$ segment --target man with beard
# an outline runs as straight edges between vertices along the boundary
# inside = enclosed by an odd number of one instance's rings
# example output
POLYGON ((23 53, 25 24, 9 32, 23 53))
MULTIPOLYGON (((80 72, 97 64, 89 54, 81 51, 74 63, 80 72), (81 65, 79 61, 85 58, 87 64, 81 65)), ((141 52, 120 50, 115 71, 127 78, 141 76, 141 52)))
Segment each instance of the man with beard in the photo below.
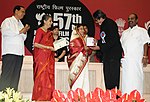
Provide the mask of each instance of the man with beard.
POLYGON ((121 43, 123 48, 124 54, 124 58, 122 60, 122 92, 130 94, 129 93, 134 90, 138 90, 142 96, 143 90, 143 70, 142 68, 146 66, 148 62, 148 44, 149 40, 150 40, 146 29, 143 28, 138 26, 137 24, 138 22, 138 17, 135 13, 131 13, 128 18, 128 22, 129 28, 125 30, 122 34, 121 39, 121 43))

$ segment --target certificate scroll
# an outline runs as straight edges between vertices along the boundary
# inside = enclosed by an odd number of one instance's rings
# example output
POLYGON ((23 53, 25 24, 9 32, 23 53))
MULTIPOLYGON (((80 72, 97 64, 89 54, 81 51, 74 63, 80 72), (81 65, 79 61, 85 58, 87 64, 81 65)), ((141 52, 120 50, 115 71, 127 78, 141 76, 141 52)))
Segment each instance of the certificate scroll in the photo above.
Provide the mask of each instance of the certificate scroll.
POLYGON ((54 48, 56 50, 57 50, 64 47, 69 45, 69 41, 66 40, 66 38, 62 38, 58 40, 53 42, 54 48))
POLYGON ((87 37, 86 40, 86 45, 89 46, 95 46, 96 45, 93 37, 87 37))

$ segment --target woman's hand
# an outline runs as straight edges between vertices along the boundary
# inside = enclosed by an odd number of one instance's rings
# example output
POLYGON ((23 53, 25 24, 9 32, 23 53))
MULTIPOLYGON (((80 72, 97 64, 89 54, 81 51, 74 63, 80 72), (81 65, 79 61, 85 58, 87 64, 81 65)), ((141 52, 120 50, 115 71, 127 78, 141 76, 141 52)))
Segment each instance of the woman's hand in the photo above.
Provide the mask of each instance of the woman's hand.
POLYGON ((59 58, 55 58, 55 62, 58 62, 59 60, 59 58))
POLYGON ((55 51, 54 47, 50 46, 47 46, 46 49, 48 49, 52 51, 55 51))
POLYGON ((87 52, 89 49, 89 47, 85 46, 84 47, 84 48, 87 52))

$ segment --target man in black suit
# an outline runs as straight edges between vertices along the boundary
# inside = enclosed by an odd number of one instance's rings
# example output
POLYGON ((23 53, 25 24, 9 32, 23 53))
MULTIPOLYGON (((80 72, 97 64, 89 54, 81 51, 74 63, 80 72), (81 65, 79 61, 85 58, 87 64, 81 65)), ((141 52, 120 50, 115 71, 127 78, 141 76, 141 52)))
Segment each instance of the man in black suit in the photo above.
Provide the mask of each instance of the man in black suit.
POLYGON ((150 37, 150 26, 148 29, 148 34, 150 37))
POLYGON ((118 27, 116 23, 111 19, 105 16, 107 15, 102 11, 100 10, 97 10, 93 15, 96 25, 97 23, 100 27, 100 38, 101 38, 98 42, 97 46, 91 47, 91 49, 96 50, 101 50, 103 54, 103 65, 104 75, 105 85, 106 89, 111 89, 117 87, 119 90, 120 73, 120 60, 122 56, 122 49, 120 41, 120 39, 118 31, 118 27))

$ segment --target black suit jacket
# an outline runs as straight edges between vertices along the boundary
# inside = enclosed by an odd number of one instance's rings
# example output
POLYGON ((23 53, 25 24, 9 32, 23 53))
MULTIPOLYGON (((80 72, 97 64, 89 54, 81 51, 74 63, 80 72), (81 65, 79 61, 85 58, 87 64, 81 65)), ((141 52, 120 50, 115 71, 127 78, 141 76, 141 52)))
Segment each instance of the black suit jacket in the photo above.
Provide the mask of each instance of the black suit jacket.
POLYGON ((121 59, 122 55, 122 51, 123 51, 121 46, 119 33, 118 32, 118 27, 116 23, 111 19, 110 18, 106 18, 103 22, 101 26, 100 27, 101 31, 100 32, 100 38, 101 38, 98 42, 98 46, 100 46, 100 50, 102 51, 103 55, 103 61, 105 61, 113 59, 121 59))

